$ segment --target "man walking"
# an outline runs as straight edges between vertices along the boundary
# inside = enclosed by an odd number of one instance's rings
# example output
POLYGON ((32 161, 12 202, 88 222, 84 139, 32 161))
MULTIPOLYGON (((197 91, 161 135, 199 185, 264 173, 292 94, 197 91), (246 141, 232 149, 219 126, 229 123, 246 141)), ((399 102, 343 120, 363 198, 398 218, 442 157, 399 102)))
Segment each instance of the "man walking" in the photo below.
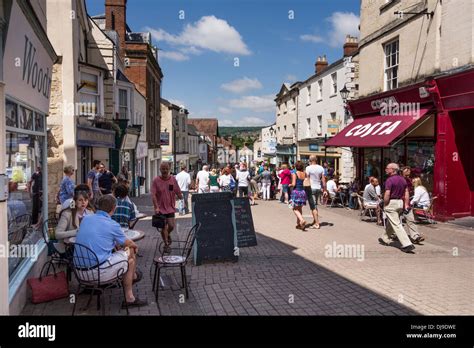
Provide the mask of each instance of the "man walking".
POLYGON ((320 196, 323 191, 326 187, 326 180, 324 174, 324 168, 320 165, 317 164, 317 158, 315 155, 311 155, 309 159, 310 165, 306 169, 306 174, 310 181, 311 186, 306 189, 311 192, 307 192, 307 196, 310 207, 313 217, 313 221, 310 228, 319 229, 320 227, 317 204, 320 196))
POLYGON ((409 208, 409 193, 407 185, 403 177, 398 175, 399 167, 396 163, 389 163, 385 169, 386 173, 389 177, 385 183, 384 204, 384 208, 388 222, 385 231, 379 239, 379 242, 383 245, 389 245, 392 240, 393 233, 395 233, 402 246, 401 250, 406 253, 414 254, 413 250, 415 249, 402 225, 401 219, 400 218, 403 213, 403 210, 409 208))
POLYGON ((167 162, 163 162, 160 167, 161 176, 154 177, 151 190, 154 209, 155 213, 163 215, 165 219, 165 225, 161 232, 165 247, 164 251, 168 253, 171 251, 170 245, 171 243, 170 233, 174 230, 175 224, 175 196, 179 199, 184 199, 179 186, 174 176, 170 175, 170 167, 167 162))
POLYGON ((187 214, 189 213, 188 202, 189 191, 189 187, 191 183, 191 177, 189 173, 187 173, 186 169, 186 165, 182 165, 181 168, 181 172, 177 175, 176 176, 176 180, 183 195, 184 205, 183 209, 180 212, 180 214, 187 214))
POLYGON ((99 179, 99 186, 100 190, 103 195, 112 193, 112 184, 117 183, 117 179, 114 174, 105 167, 104 163, 101 163, 100 166, 99 170, 100 174, 99 179))
POLYGON ((99 187, 100 165, 101 162, 98 160, 94 160, 93 163, 92 169, 88 172, 87 177, 87 184, 92 192, 91 204, 95 207, 97 207, 97 203, 102 194, 99 187))
POLYGON ((196 186, 198 190, 198 193, 205 193, 209 192, 208 180, 209 178, 209 167, 206 165, 204 165, 202 170, 198 172, 196 179, 196 186))

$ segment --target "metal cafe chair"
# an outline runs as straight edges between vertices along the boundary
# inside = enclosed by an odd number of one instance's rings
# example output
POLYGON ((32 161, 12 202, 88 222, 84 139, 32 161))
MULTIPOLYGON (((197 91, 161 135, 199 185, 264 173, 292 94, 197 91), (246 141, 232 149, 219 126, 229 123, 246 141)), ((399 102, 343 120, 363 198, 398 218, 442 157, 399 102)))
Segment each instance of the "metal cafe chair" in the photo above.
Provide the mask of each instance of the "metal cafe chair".
POLYGON ((67 269, 67 279, 70 280, 71 278, 71 274, 70 261, 68 257, 67 252, 65 253, 58 251, 56 247, 58 240, 54 238, 55 234, 55 229, 57 225, 57 220, 50 223, 50 220, 46 220, 43 224, 42 233, 43 239, 47 247, 49 260, 43 265, 41 275, 47 264, 46 276, 49 272, 50 267, 54 268, 53 269, 54 273, 56 273, 56 269, 55 264, 62 264, 66 265, 67 269))
POLYGON ((201 223, 197 223, 189 231, 185 241, 173 241, 173 245, 178 245, 174 247, 172 245, 170 253, 165 253, 164 248, 164 242, 162 241, 156 249, 153 261, 153 264, 155 268, 152 291, 154 290, 157 303, 158 301, 160 273, 162 268, 169 267, 180 267, 182 284, 181 288, 185 289, 186 298, 189 298, 188 289, 188 284, 186 274, 186 265, 192 250, 197 234, 201 227, 201 223), (156 256, 159 252, 160 256, 156 256))
POLYGON ((360 218, 361 222, 368 214, 370 218, 370 221, 376 220, 377 222, 377 212, 376 207, 370 206, 365 205, 364 202, 363 197, 359 195, 357 195, 358 202, 360 207, 360 218))
POLYGON ((88 247, 79 243, 71 243, 68 253, 71 259, 71 267, 75 275, 78 285, 77 289, 75 293, 76 300, 74 303, 72 315, 76 314, 75 313, 77 298, 82 289, 90 292, 90 296, 86 307, 88 308, 94 294, 97 294, 97 310, 101 310, 102 295, 106 289, 122 287, 127 315, 129 314, 128 305, 126 301, 126 296, 125 289, 122 284, 122 281, 128 267, 128 262, 124 260, 106 267, 102 267, 95 252, 88 247), (100 270, 115 266, 118 264, 124 264, 121 268, 118 269, 116 277, 105 281, 100 278, 100 270))

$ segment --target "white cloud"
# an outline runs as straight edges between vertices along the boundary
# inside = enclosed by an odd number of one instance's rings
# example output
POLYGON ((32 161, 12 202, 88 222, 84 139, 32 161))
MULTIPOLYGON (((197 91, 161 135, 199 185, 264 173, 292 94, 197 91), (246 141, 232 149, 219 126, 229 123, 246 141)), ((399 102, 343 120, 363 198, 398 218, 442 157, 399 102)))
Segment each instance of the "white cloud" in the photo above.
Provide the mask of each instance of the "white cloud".
POLYGON ((260 112, 265 111, 274 111, 275 109, 274 95, 266 95, 262 96, 244 96, 237 99, 233 99, 229 100, 229 106, 233 108, 242 108, 249 109, 260 112))
POLYGON ((202 17, 196 22, 192 24, 187 24, 179 35, 173 35, 160 28, 158 30, 148 27, 145 29, 151 33, 153 38, 158 41, 163 41, 172 45, 183 46, 191 48, 195 51, 201 49, 208 50, 220 53, 225 53, 247 55, 251 53, 238 31, 225 20, 217 18, 211 15, 202 17))
POLYGON ((325 19, 330 23, 330 27, 328 34, 324 36, 319 35, 315 34, 305 34, 300 36, 300 40, 304 41, 316 43, 326 43, 332 47, 342 47, 345 41, 346 35, 359 36, 359 31, 358 27, 360 22, 360 18, 355 14, 351 12, 334 12, 331 16, 325 19))
POLYGON ((189 56, 186 55, 180 52, 174 51, 168 51, 160 50, 159 53, 159 58, 169 59, 171 60, 178 61, 182 61, 189 60, 189 56))
POLYGON ((287 76, 286 74, 285 81, 286 81, 291 83, 297 81, 297 77, 296 76, 292 74, 288 74, 287 76))
POLYGON ((243 77, 242 79, 238 79, 221 85, 221 88, 227 91, 234 93, 242 93, 252 89, 260 89, 262 88, 262 84, 260 82, 257 78, 251 79, 247 77, 243 77))
POLYGON ((232 110, 228 108, 224 107, 219 107, 218 109, 219 113, 225 114, 229 114, 232 113, 232 110))
POLYGON ((323 42, 324 40, 321 36, 308 34, 303 34, 305 35, 301 35, 300 38, 303 41, 307 41, 315 43, 323 42))
POLYGON ((229 127, 248 126, 267 126, 270 122, 258 117, 248 116, 250 117, 244 117, 239 119, 231 120, 232 119, 219 120, 219 126, 229 127))
POLYGON ((329 45, 333 47, 342 46, 344 44, 346 35, 359 36, 359 32, 358 27, 360 22, 360 18, 356 14, 349 12, 334 12, 327 20, 330 22, 332 27, 329 33, 329 45))

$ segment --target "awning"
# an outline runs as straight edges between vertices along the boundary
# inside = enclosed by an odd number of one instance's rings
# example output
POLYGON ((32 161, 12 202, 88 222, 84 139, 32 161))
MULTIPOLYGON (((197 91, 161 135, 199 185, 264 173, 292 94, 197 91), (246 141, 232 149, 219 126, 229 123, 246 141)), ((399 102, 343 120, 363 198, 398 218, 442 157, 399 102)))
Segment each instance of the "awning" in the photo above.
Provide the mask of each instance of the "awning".
POLYGON ((381 115, 356 119, 335 136, 327 141, 324 145, 328 146, 365 147, 389 147, 392 142, 410 128, 428 117, 426 116, 430 109, 420 109, 419 112, 414 113, 383 116, 381 115))

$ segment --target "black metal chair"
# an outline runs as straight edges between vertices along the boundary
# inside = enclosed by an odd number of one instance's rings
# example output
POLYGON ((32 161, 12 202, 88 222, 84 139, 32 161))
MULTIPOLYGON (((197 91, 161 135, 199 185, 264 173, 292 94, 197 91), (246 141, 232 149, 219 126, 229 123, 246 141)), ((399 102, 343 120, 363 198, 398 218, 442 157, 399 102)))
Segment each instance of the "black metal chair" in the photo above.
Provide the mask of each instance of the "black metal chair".
MULTIPOLYGON (((54 273, 56 273, 56 268, 55 264, 62 264, 66 265, 67 275, 67 279, 71 281, 71 276, 70 259, 68 256, 67 252, 60 252, 56 247, 57 240, 53 238, 55 233, 55 221, 51 226, 49 220, 46 220, 43 224, 42 233, 43 239, 48 249, 48 254, 49 260, 42 266, 41 275, 47 265, 46 275, 49 274, 50 267, 54 268, 53 269, 54 273)), ((56 223, 57 226, 57 220, 56 223)))
POLYGON ((189 231, 185 241, 173 241, 170 253, 164 253, 164 242, 162 241, 156 249, 153 261, 153 264, 155 268, 152 291, 155 291, 155 297, 158 302, 159 285, 160 286, 159 282, 161 269, 167 267, 179 267, 181 271, 182 288, 185 289, 186 298, 189 298, 187 277, 186 276, 186 265, 192 250, 196 237, 196 236, 200 229, 202 223, 197 223, 189 231), (157 256, 158 253, 162 255, 157 256))
POLYGON ((99 265, 99 259, 93 250, 83 244, 77 243, 71 243, 68 252, 71 256, 71 266, 78 283, 78 287, 75 293, 75 298, 72 315, 74 315, 78 296, 81 290, 87 290, 91 293, 87 305, 88 308, 94 294, 97 293, 97 310, 101 310, 101 296, 106 289, 115 288, 122 288, 127 315, 129 314, 128 305, 127 305, 125 289, 122 284, 123 278, 128 268, 128 262, 124 260, 108 266, 99 265), (101 277, 100 271, 109 268, 114 267, 122 263, 122 266, 118 268, 116 276, 109 280, 102 280, 101 277))
POLYGON ((10 244, 20 244, 23 240, 27 233, 29 228, 31 227, 31 215, 27 214, 24 214, 17 217, 12 221, 8 227, 8 239, 10 244))

